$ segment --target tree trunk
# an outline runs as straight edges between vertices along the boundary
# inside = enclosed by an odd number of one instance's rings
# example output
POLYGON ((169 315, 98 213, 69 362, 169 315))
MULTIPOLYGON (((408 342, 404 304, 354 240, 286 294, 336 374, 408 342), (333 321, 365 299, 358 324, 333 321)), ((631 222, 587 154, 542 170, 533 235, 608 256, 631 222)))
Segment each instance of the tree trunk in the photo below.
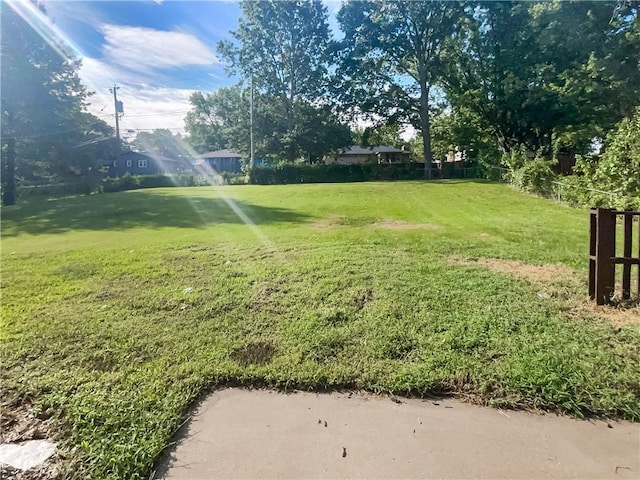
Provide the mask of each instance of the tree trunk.
POLYGON ((430 128, 429 97, 429 87, 426 78, 419 83, 421 83, 420 88, 421 92, 420 99, 420 112, 421 132, 423 143, 423 153, 425 165, 424 170, 425 178, 430 179, 432 178, 433 155, 431 147, 430 128))
POLYGON ((498 132, 495 133, 498 145, 499 150, 501 154, 505 155, 509 153, 510 149, 506 140, 505 136, 498 132))
POLYGON ((4 206, 14 205, 16 202, 15 187, 15 139, 10 137, 7 141, 7 145, 6 160, 4 165, 3 180, 3 188, 2 201, 4 206))
POLYGON ((294 131, 295 127, 294 108, 294 92, 295 86, 292 78, 290 85, 288 100, 287 117, 287 130, 289 142, 288 148, 289 154, 289 161, 293 162, 295 160, 294 131))

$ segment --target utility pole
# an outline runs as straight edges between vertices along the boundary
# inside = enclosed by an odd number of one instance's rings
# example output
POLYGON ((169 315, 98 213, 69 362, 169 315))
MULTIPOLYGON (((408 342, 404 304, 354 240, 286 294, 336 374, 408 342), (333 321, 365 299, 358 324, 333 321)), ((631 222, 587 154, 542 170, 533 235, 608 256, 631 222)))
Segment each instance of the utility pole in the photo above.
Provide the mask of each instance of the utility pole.
POLYGON ((251 70, 250 85, 250 168, 253 169, 254 167, 254 118, 253 105, 254 101, 253 78, 253 73, 251 70))
POLYGON ((119 124, 119 114, 122 110, 122 105, 117 99, 117 90, 119 87, 115 84, 110 90, 113 94, 114 102, 115 124, 116 131, 117 147, 117 154, 119 157, 121 150, 121 146, 119 124))

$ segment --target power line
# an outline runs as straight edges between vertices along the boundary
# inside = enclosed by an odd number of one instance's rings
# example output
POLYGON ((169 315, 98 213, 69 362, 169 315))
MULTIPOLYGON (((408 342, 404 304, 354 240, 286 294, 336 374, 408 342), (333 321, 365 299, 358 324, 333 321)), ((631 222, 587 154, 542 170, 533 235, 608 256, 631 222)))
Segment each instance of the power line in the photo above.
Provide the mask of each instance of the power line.
POLYGON ((114 139, 116 137, 110 136, 112 137, 105 137, 81 143, 72 147, 73 149, 78 148, 85 146, 87 146, 105 141, 114 139))
POLYGON ((103 123, 103 120, 98 120, 83 126, 72 128, 64 130, 59 130, 42 132, 38 134, 31 135, 9 136, 2 136, 2 140, 11 139, 21 140, 26 139, 33 139, 45 137, 47 136, 73 132, 86 130, 90 127, 94 125, 99 123, 103 123))
POLYGON ((144 131, 163 130, 183 130, 186 128, 182 127, 154 127, 150 128, 126 128, 125 131, 144 131))
POLYGON ((180 110, 178 111, 168 111, 151 113, 147 114, 143 114, 127 115, 126 118, 137 118, 146 117, 157 116, 175 114, 187 113, 192 110, 180 110))

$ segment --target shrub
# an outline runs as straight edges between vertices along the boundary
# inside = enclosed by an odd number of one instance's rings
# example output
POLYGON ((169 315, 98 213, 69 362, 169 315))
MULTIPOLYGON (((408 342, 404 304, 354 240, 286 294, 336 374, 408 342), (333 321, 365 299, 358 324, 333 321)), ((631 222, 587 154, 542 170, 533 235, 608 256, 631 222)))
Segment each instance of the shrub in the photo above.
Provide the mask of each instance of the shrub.
POLYGON ((640 208, 640 107, 636 107, 633 117, 622 120, 617 129, 607 135, 606 150, 595 168, 589 169, 583 160, 578 167, 594 189, 607 191, 613 193, 609 200, 611 208, 640 208))
POLYGON ((239 185, 247 183, 247 175, 243 173, 224 172, 223 171, 221 175, 223 179, 225 184, 232 185, 239 185))
MULTIPOLYGON (((338 164, 322 165, 296 164, 282 164, 274 166, 258 166, 248 171, 248 183, 265 185, 274 184, 315 183, 331 183, 354 182, 385 180, 408 180, 424 178, 424 164, 416 163, 408 163, 406 164, 384 164, 342 165, 338 164)), ((463 171, 460 176, 464 175, 463 171)))
POLYGON ((103 179, 101 183, 102 189, 103 192, 108 193, 120 191, 131 190, 140 188, 140 176, 132 176, 128 173, 123 176, 114 178, 110 177, 103 179))
POLYGON ((28 185, 18 186, 17 193, 19 196, 34 195, 49 197, 51 198, 75 195, 88 195, 99 191, 99 179, 87 177, 74 182, 59 183, 59 184, 28 185))
POLYGON ((184 187, 197 186, 203 184, 193 175, 147 175, 133 176, 128 173, 123 176, 114 178, 110 177, 103 179, 101 183, 102 191, 106 193, 144 188, 175 187, 173 186, 184 187))
POLYGON ((640 107, 637 107, 633 116, 623 120, 614 131, 610 132, 606 140, 606 150, 600 158, 589 156, 584 157, 578 156, 574 170, 575 174, 562 180, 561 194, 564 200, 575 205, 621 209, 631 208, 640 210, 640 107))
POLYGON ((552 168, 553 163, 538 157, 526 162, 519 168, 511 173, 511 180, 512 184, 521 190, 532 193, 544 196, 550 196, 554 191, 554 183, 556 176, 552 168))

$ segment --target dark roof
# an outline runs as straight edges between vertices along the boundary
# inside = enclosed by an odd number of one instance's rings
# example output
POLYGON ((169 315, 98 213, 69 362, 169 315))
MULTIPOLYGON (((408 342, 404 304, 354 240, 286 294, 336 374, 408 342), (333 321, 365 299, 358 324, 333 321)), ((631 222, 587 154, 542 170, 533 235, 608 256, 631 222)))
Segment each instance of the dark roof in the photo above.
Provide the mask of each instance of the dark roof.
POLYGON ((376 146, 378 147, 373 147, 374 154, 375 153, 409 153, 395 147, 383 146, 376 146))
POLYGON ((199 156, 202 158, 240 158, 243 156, 236 152, 226 149, 220 150, 204 153, 199 156))
POLYGON ((340 155, 369 155, 374 153, 374 151, 369 149, 354 145, 354 146, 347 147, 339 151, 340 155))

